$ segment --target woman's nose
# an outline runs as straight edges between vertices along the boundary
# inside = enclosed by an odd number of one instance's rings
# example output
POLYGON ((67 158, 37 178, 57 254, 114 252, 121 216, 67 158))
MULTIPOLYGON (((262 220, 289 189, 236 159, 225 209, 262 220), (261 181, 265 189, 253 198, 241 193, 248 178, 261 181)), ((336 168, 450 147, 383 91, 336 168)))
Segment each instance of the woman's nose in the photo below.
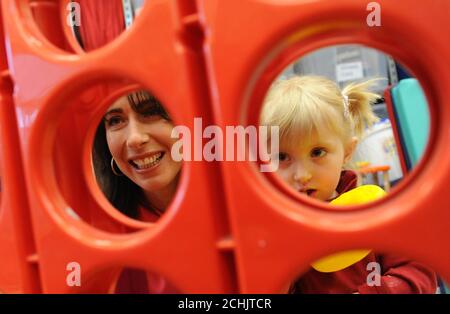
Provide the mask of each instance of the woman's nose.
POLYGON ((145 131, 145 127, 140 123, 137 121, 130 120, 127 141, 127 146, 130 148, 135 149, 139 148, 150 140, 150 138, 149 134, 145 131))
POLYGON ((311 172, 303 165, 301 163, 297 163, 295 166, 294 171, 294 181, 301 183, 303 185, 305 185, 311 180, 312 176, 311 172))

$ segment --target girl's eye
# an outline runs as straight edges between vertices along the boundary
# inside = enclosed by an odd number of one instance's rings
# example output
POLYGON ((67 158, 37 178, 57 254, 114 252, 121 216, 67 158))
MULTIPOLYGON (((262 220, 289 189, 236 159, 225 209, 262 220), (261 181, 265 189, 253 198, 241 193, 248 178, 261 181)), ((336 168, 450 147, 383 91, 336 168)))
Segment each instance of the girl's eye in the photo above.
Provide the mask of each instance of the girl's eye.
POLYGON ((313 158, 317 158, 324 157, 326 154, 327 153, 325 149, 323 148, 316 148, 312 150, 311 155, 313 158))
POLYGON ((284 161, 288 161, 289 159, 289 155, 287 153, 281 152, 278 155, 278 160, 283 162, 284 161))

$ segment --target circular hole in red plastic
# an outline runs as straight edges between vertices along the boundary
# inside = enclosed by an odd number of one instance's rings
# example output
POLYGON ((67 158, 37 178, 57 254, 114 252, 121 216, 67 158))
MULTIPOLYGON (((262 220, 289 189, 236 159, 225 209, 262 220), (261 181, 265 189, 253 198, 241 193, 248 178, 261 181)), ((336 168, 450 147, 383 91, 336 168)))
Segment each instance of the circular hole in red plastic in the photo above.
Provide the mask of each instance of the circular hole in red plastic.
MULTIPOLYGON (((274 77, 263 100, 260 116, 260 125, 277 128, 277 135, 272 140, 269 130, 267 150, 276 152, 269 155, 274 171, 266 173, 267 177, 279 188, 294 199, 311 201, 322 208, 330 208, 322 205, 330 203, 342 209, 362 205, 379 200, 399 187, 404 186, 406 180, 425 154, 429 140, 431 119, 427 99, 419 81, 407 67, 383 52, 363 45, 347 44, 326 47, 310 52, 286 66, 274 77)), ((278 66, 273 64, 271 71, 278 66)))
POLYGON ((144 270, 136 268, 125 268, 121 270, 115 282, 113 293, 116 294, 179 294, 183 293, 165 277, 153 272, 148 272, 144 270))
POLYGON ((129 267, 114 267, 81 273, 82 267, 79 265, 72 263, 73 271, 66 279, 69 287, 67 292, 73 293, 94 294, 170 294, 181 293, 179 289, 167 278, 155 272, 146 270, 141 268, 129 267))
MULTIPOLYGON (((128 1, 115 0, 111 1, 99 0, 79 0, 75 1, 69 0, 45 1, 28 0, 28 10, 22 16, 32 19, 32 24, 38 31, 37 37, 48 42, 59 49, 72 53, 77 53, 81 54, 101 47, 111 42, 118 37, 124 32, 129 29, 138 17, 145 4, 145 1, 134 0, 128 1)), ((18 3, 19 7, 23 8, 23 4, 18 3)))
POLYGON ((363 249, 354 249, 331 253, 312 262, 298 275, 284 286, 283 293, 294 294, 445 294, 449 292, 446 279, 439 275, 429 264, 429 259, 412 259, 402 253, 377 252, 368 248, 363 249))
POLYGON ((52 193, 60 193, 65 204, 65 214, 74 219, 82 221, 98 229, 112 233, 129 233, 147 228, 158 222, 169 209, 178 190, 182 172, 182 163, 172 160, 171 147, 175 140, 170 137, 174 126, 171 116, 154 93, 148 91, 140 85, 123 80, 111 80, 85 87, 81 92, 68 92, 65 110, 60 111, 59 122, 56 128, 55 141, 51 165, 56 181, 55 189, 52 193))

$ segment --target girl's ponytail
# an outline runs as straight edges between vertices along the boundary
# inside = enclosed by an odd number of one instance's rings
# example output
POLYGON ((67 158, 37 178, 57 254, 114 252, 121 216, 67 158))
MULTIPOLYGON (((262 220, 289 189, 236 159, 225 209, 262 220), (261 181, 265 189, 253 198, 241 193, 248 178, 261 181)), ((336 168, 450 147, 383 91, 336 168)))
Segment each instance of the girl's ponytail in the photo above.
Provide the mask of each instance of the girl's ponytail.
POLYGON ((370 86, 371 86, 380 79, 373 79, 371 80, 359 83, 352 83, 345 87, 342 92, 344 99, 344 103, 348 103, 348 110, 349 118, 351 119, 354 133, 357 137, 361 136, 364 130, 365 126, 369 127, 380 119, 373 113, 371 105, 380 97, 379 95, 368 91, 370 86))

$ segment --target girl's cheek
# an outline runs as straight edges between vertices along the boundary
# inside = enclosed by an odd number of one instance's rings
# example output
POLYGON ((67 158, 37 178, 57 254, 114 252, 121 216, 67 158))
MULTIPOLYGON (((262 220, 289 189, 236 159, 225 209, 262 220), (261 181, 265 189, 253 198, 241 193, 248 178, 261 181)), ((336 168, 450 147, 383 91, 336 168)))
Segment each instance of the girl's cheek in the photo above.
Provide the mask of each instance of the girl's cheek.
POLYGON ((290 164, 288 162, 284 161, 278 161, 278 167, 277 172, 278 172, 282 173, 286 175, 291 171, 290 168, 290 164))
POLYGON ((291 171, 287 168, 281 169, 283 168, 279 168, 276 172, 276 173, 283 181, 288 182, 290 181, 290 178, 292 178, 292 171, 291 171))

